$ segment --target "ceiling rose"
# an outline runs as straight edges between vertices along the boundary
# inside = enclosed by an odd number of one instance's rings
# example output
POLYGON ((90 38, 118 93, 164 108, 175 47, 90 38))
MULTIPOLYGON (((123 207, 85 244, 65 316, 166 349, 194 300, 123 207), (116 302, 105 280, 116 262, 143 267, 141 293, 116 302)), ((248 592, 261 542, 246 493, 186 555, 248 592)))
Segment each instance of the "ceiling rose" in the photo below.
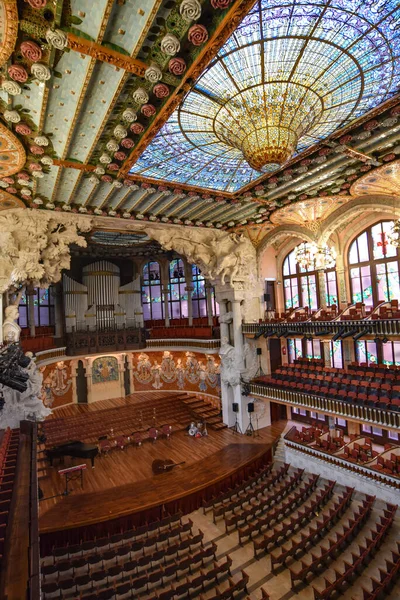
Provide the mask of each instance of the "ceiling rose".
POLYGON ((395 0, 293 0, 259 0, 231 36, 133 167, 132 172, 149 177, 234 192, 260 176, 260 170, 271 172, 295 154, 314 145, 397 93, 400 81, 400 45, 398 27, 400 8, 395 0))

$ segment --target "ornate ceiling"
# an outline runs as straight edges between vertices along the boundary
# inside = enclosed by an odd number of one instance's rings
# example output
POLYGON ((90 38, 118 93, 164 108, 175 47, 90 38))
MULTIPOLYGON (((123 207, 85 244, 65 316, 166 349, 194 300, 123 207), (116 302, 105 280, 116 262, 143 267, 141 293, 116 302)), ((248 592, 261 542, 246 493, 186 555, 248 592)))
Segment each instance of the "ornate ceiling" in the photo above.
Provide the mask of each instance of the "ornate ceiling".
POLYGON ((259 0, 139 0, 0 0, 2 44, 0 58, 3 62, 0 95, 0 209, 23 204, 38 209, 106 215, 116 218, 224 229, 246 227, 255 239, 279 224, 319 219, 353 196, 375 193, 397 195, 397 174, 386 192, 385 180, 371 181, 375 168, 386 169, 400 157, 400 101, 398 97, 400 50, 399 8, 394 0, 259 0), (269 110, 287 101, 284 86, 293 99, 302 85, 305 92, 296 99, 314 113, 308 123, 296 123, 294 156, 280 167, 269 165, 263 173, 251 168, 244 158, 243 128, 259 126, 251 103, 259 92, 269 110), (266 102, 266 86, 276 100, 266 102), (251 88, 250 97, 243 100, 244 89, 251 88))

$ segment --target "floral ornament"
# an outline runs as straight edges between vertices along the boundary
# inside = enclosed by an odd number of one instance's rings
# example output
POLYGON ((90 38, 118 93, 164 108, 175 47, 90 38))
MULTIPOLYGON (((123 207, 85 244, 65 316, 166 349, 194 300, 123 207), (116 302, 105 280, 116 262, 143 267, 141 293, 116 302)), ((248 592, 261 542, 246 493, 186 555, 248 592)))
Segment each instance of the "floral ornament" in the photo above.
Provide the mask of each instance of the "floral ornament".
POLYGON ((32 191, 28 188, 27 187, 23 187, 21 190, 21 194, 25 196, 30 197, 32 195, 32 191))
POLYGON ((138 123, 133 123, 130 127, 130 131, 135 134, 139 134, 143 132, 144 131, 144 127, 142 124, 138 123))
POLYGON ((112 181, 112 177, 109 175, 106 174, 102 176, 101 179, 104 182, 111 183, 112 181))
POLYGON ((157 98, 164 98, 168 96, 170 92, 168 86, 162 83, 159 83, 154 86, 153 91, 153 92, 157 98))
POLYGON ((184 21, 188 23, 197 20, 201 15, 202 10, 200 2, 197 0, 183 0, 180 5, 179 10, 181 16, 184 21))
POLYGON ((343 135, 340 139, 339 137, 339 143, 343 145, 345 145, 349 143, 352 139, 352 135, 348 134, 347 135, 343 135))
POLYGON ((320 149, 318 153, 320 157, 321 156, 326 156, 330 154, 331 153, 331 149, 326 147, 324 147, 320 149))
POLYGON ((91 175, 89 178, 89 182, 93 185, 98 185, 100 182, 98 178, 94 175, 91 175))
POLYGON ((32 174, 34 178, 43 178, 44 176, 43 172, 41 171, 34 171, 32 174))
POLYGON ((127 136, 127 130, 121 125, 117 125, 114 130, 114 134, 117 139, 121 139, 127 136))
POLYGON ((17 65, 13 64, 15 65, 10 65, 8 68, 8 73, 11 79, 18 82, 22 83, 26 82, 27 78, 28 78, 28 74, 25 68, 21 65, 17 65))
POLYGON ((121 146, 128 149, 132 148, 134 145, 134 144, 133 140, 127 137, 121 141, 121 146))
POLYGON ((108 211, 108 215, 111 216, 115 216, 117 214, 115 210, 111 208, 108 211))
POLYGON ((136 218, 140 220, 144 219, 144 215, 140 213, 136 215, 136 218))
POLYGON ((18 134, 23 135, 30 135, 32 132, 31 128, 27 125, 24 123, 18 123, 20 124, 16 125, 15 130, 18 134))
POLYGON ((130 213, 129 212, 125 212, 122 214, 123 218, 127 219, 131 217, 130 213))
POLYGON ((162 78, 162 72, 160 68, 156 63, 152 63, 145 71, 144 75, 146 80, 154 84, 161 80, 162 78))
POLYGON ((218 9, 222 10, 226 9, 229 5, 231 1, 232 0, 211 0, 211 5, 214 9, 218 9))
POLYGON ((145 104, 149 101, 149 96, 145 89, 141 87, 139 87, 133 92, 132 96, 135 101, 139 104, 145 104))
POLYGON ((34 198, 34 203, 39 206, 39 205, 43 205, 43 200, 38 196, 34 198))
POLYGON ((37 163, 30 163, 28 167, 31 172, 40 171, 42 171, 42 166, 37 163))
POLYGON ((137 120, 137 116, 136 112, 132 109, 131 108, 127 108, 122 114, 122 119, 127 123, 131 123, 137 120))
POLYGON ((29 181, 30 178, 28 173, 22 172, 18 174, 18 176, 19 180, 28 181, 29 181))
POLYGON ((48 202, 46 205, 46 209, 54 210, 55 206, 55 204, 51 202, 48 202))
POLYGON ((393 153, 391 153, 386 155, 385 155, 382 160, 385 162, 388 162, 395 159, 396 157, 397 156, 393 153))
POLYGON ((178 76, 183 74, 186 69, 186 64, 185 62, 182 58, 176 57, 170 60, 168 64, 169 71, 174 75, 178 76))
POLYGON ((367 131, 371 131, 376 128, 379 127, 379 122, 376 120, 371 120, 364 124, 363 128, 367 131))
POLYGON ((10 185, 14 184, 14 179, 11 177, 5 177, 1 180, 10 185))
POLYGON ((155 107, 151 104, 146 104, 141 107, 141 113, 148 118, 152 116, 156 113, 156 111, 155 107))
POLYGON ((6 190, 8 193, 15 194, 17 193, 17 189, 11 186, 9 187, 7 187, 6 190))
POLYGON ((51 166, 54 164, 54 160, 49 156, 43 156, 40 160, 40 162, 46 166, 51 166))
POLYGON ((80 209, 78 209, 80 213, 84 214, 88 212, 86 207, 82 206, 80 207, 78 208, 80 209))
POLYGON ((106 145, 107 150, 111 152, 114 152, 118 150, 119 149, 119 145, 117 141, 115 139, 111 139, 106 145))
POLYGON ((2 82, 2 90, 6 92, 8 94, 12 96, 15 96, 21 94, 22 90, 19 84, 14 81, 6 80, 2 82))
POLYGON ((116 180, 113 182, 113 186, 118 189, 119 189, 123 187, 123 183, 121 181, 117 180, 116 180))
POLYGON ((112 163, 108 165, 108 169, 112 171, 118 171, 120 167, 119 166, 117 163, 112 163))
POLYGON ((34 77, 38 80, 44 82, 44 81, 48 81, 51 77, 51 72, 49 68, 45 65, 41 63, 34 63, 31 67, 31 72, 34 77))
POLYGON ((49 141, 47 137, 43 136, 36 136, 34 139, 34 143, 40 146, 42 146, 46 147, 49 145, 49 141))
POLYGON ((58 29, 52 30, 50 29, 46 31, 45 37, 48 43, 52 46, 59 50, 63 50, 67 46, 68 42, 67 36, 64 31, 58 29))
POLYGON ((98 215, 102 215, 103 213, 103 211, 99 208, 97 206, 94 210, 94 214, 98 215))
POLYGON ((67 212, 70 212, 71 210, 71 206, 67 204, 64 204, 62 207, 63 210, 67 212))
POLYGON ((35 9, 40 9, 45 7, 47 3, 47 0, 26 0, 31 7, 35 9))
POLYGON ((168 32, 161 41, 161 51, 165 54, 171 56, 175 56, 180 50, 180 43, 176 36, 168 32))
POLYGON ((189 28, 188 35, 188 39, 193 45, 197 46, 201 45, 207 41, 209 36, 207 30, 202 24, 196 24, 189 28))
POLYGON ((133 181, 129 179, 125 179, 124 182, 123 182, 126 187, 128 187, 132 188, 132 191, 135 191, 139 189, 139 186, 133 182, 133 181))
POLYGON ((400 104, 392 108, 390 112, 390 115, 395 117, 396 116, 400 115, 400 104))
POLYGON ((97 175, 104 175, 105 173, 105 169, 103 167, 99 166, 97 166, 94 171, 97 175))
POLYGON ((100 157, 99 159, 100 163, 104 164, 108 164, 112 162, 112 159, 107 153, 103 153, 100 157))
POLYGON ((115 151, 114 158, 117 160, 121 161, 125 160, 126 156, 126 154, 124 152, 120 151, 116 152, 115 151))
POLYGON ((395 125, 398 121, 398 118, 396 117, 389 117, 391 118, 387 118, 383 121, 382 121, 381 125, 386 128, 387 127, 391 127, 395 125))
POLYGON ((44 149, 41 147, 37 145, 33 145, 31 146, 30 147, 30 152, 35 155, 43 155, 44 153, 44 149))
POLYGON ((20 49, 22 56, 30 61, 35 62, 40 61, 42 57, 42 51, 39 45, 32 41, 26 41, 21 44, 20 49))

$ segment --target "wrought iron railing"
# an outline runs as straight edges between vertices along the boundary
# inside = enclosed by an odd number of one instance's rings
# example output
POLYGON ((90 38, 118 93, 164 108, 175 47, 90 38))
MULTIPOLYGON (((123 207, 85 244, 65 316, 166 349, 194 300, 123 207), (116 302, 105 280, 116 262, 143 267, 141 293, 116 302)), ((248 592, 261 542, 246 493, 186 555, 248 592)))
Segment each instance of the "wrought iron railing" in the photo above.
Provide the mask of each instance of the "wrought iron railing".
POLYGON ((178 339, 174 338, 174 339, 165 338, 163 339, 146 339, 146 348, 165 348, 169 347, 190 348, 206 350, 220 349, 220 339, 214 339, 208 340, 204 339, 190 339, 186 338, 178 339))
POLYGON ((256 396, 292 406, 304 408, 314 412, 318 412, 347 419, 353 420, 394 429, 400 428, 400 412, 372 407, 357 405, 350 402, 337 400, 301 392, 277 388, 267 385, 255 383, 250 383, 248 386, 250 394, 256 396))
POLYGON ((358 320, 334 321, 311 321, 271 323, 267 322, 261 323, 243 323, 242 330, 244 334, 262 335, 266 333, 272 334, 272 332, 295 335, 321 335, 332 336, 340 332, 345 333, 352 331, 356 334, 368 330, 367 336, 385 336, 400 335, 400 319, 389 319, 369 320, 362 319, 358 320))

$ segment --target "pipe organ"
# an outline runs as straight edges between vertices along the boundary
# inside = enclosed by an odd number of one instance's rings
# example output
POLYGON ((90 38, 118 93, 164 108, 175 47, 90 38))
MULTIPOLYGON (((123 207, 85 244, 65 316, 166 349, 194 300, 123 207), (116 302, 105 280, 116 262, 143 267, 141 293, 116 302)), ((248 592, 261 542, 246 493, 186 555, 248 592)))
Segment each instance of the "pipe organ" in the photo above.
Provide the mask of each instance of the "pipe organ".
POLYGON ((84 267, 82 274, 82 284, 64 274, 63 281, 66 331, 86 331, 89 327, 90 331, 102 331, 126 328, 143 327, 143 313, 141 305, 141 291, 140 276, 124 286, 120 286, 120 271, 119 267, 108 261, 101 260, 84 267))

